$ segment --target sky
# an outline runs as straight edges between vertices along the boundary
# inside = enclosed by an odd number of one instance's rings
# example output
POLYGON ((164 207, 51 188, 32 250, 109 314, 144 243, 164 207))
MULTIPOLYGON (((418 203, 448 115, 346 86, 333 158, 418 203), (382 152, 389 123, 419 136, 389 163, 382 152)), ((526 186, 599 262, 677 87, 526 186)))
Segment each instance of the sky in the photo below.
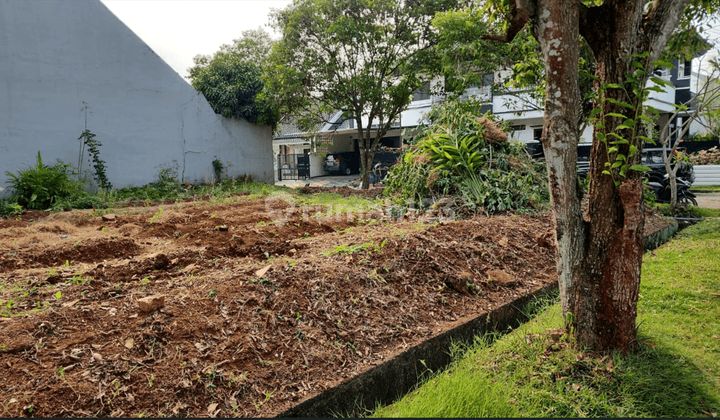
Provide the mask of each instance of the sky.
POLYGON ((290 4, 292 0, 100 0, 110 10, 178 73, 185 78, 188 74, 187 69, 193 66, 193 57, 199 54, 208 55, 217 51, 222 44, 230 44, 235 39, 240 37, 242 31, 262 27, 272 35, 278 37, 268 25, 270 9, 282 9, 290 4))

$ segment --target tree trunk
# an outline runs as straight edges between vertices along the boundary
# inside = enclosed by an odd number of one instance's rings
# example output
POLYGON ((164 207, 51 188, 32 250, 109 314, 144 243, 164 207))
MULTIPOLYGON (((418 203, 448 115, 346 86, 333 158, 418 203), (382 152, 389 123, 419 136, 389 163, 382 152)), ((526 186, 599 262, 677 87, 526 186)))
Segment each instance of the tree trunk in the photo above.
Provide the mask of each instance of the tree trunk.
POLYGON ((373 157, 369 155, 371 155, 370 151, 365 147, 361 147, 360 150, 361 157, 362 177, 362 186, 361 188, 365 190, 369 189, 369 183, 370 165, 371 167, 373 157))
MULTIPOLYGON (((636 313, 643 249, 644 218, 641 173, 628 170, 624 178, 615 169, 612 176, 601 173, 607 169, 606 162, 613 163, 616 153, 608 155, 608 144, 599 140, 598 134, 614 132, 624 119, 608 116, 602 121, 605 127, 595 126, 591 160, 589 200, 589 223, 585 272, 575 292, 579 296, 574 313, 576 334, 580 342, 596 350, 617 350, 627 353, 636 347, 636 313)), ((596 75, 600 82, 623 85, 626 77, 633 69, 631 55, 645 52, 646 44, 640 41, 643 1, 629 1, 614 10, 605 9, 595 15, 598 34, 588 39, 596 59, 596 75)), ((597 107, 601 108, 604 116, 610 113, 626 114, 633 112, 604 99, 610 98, 636 106, 642 106, 631 90, 609 88, 602 91, 597 107)), ((628 160, 628 166, 639 162, 643 142, 629 130, 619 130, 620 134, 632 143, 618 145, 620 153, 629 157, 631 144, 637 148, 637 154, 628 160)))
MULTIPOLYGON (((629 169, 622 177, 618 168, 610 168, 611 174, 604 173, 607 163, 613 164, 619 152, 627 157, 627 167, 639 162, 642 150, 641 133, 616 129, 626 120, 609 114, 626 114, 628 110, 607 98, 640 107, 640 99, 624 81, 633 68, 633 56, 649 52, 645 63, 646 73, 637 78, 640 87, 644 86, 652 63, 658 58, 689 0, 671 0, 655 1, 650 5, 644 0, 606 0, 602 6, 589 8, 575 0, 516 0, 510 4, 510 19, 506 36, 488 36, 484 38, 508 41, 528 22, 533 22, 533 32, 542 49, 546 73, 546 100, 542 141, 545 149, 558 250, 558 272, 563 312, 579 343, 596 351, 618 350, 626 354, 637 345, 635 321, 642 259, 644 220, 641 173, 629 169), (577 114, 579 107, 577 62, 579 58, 578 43, 580 33, 588 41, 596 60, 597 87, 601 93, 597 106, 602 109, 602 124, 595 124, 591 161, 588 218, 582 217, 575 168, 577 157, 577 114), (609 154, 609 146, 600 139, 599 134, 615 133, 629 140, 629 144, 618 144, 618 151, 609 154), (627 90, 606 85, 627 86, 627 90), (630 157, 633 147, 637 153, 630 157)), ((634 112, 628 119, 637 120, 634 112)))
MULTIPOLYGON (((359 128, 358 130, 360 138, 359 142, 361 158, 362 178, 362 189, 369 189, 369 178, 372 171, 372 163, 380 143, 380 139, 386 134, 389 127, 389 122, 385 128, 381 129, 375 133, 374 138, 371 134, 370 127, 366 130, 359 128)), ((361 122, 357 121, 359 127, 361 128, 361 122)))
POLYGON ((580 280, 584 263, 584 245, 585 239, 576 171, 578 134, 577 125, 580 100, 578 81, 578 58, 579 52, 578 9, 574 0, 539 0, 538 5, 538 19, 536 25, 536 36, 541 46, 546 67, 547 84, 542 142, 545 151, 558 250, 557 267, 562 306, 564 315, 575 311, 577 297, 575 291, 580 280))

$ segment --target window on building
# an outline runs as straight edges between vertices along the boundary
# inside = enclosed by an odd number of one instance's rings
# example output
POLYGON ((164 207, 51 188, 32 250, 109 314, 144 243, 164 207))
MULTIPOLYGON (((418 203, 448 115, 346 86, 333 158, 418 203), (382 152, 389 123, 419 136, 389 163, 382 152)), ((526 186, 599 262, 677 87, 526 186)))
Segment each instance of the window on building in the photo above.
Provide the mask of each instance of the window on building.
POLYGON ((483 76, 483 86, 492 86, 494 79, 494 75, 495 74, 491 73, 483 76))
POLYGON ((662 67, 655 69, 654 72, 653 72, 655 76, 664 77, 669 77, 671 72, 670 71, 668 68, 662 67))
POLYGON ((691 75, 691 61, 689 60, 681 60, 679 61, 678 72, 678 78, 689 78, 691 75))
POLYGON ((534 128, 533 131, 533 139, 539 141, 541 140, 543 131, 542 128, 534 128))
MULTIPOLYGON (((690 117, 688 116, 681 116, 679 119, 679 134, 683 132, 684 127, 690 122, 688 122, 690 117)), ((689 138, 689 129, 682 138, 685 139, 689 138)))
POLYGON ((430 82, 428 81, 429 82, 425 82, 421 88, 417 90, 413 93, 413 101, 417 101, 430 99, 431 98, 430 91, 430 82))

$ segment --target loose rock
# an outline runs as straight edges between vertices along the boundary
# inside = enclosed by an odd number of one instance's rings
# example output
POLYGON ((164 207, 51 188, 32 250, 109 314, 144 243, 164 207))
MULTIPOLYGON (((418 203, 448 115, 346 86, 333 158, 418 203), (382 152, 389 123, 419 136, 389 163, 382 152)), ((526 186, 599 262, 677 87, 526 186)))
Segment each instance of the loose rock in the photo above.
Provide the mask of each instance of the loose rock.
POLYGON ((255 275, 259 278, 261 278, 265 276, 265 275, 269 270, 272 266, 270 265, 267 266, 255 272, 255 275))
POLYGON ((164 306, 164 295, 153 295, 144 298, 138 299, 137 303, 141 312, 151 312, 164 306))

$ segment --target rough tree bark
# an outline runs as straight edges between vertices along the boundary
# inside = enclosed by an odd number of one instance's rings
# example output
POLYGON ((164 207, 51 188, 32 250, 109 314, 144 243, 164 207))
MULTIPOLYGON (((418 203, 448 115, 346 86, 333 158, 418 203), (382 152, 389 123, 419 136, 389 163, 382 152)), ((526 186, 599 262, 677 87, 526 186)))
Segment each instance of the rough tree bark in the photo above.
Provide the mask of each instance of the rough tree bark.
MULTIPOLYGON (((656 0, 644 14, 645 0, 608 0, 602 6, 588 8, 576 0, 516 0, 511 10, 509 34, 502 41, 510 41, 520 23, 532 22, 532 31, 542 48, 547 80, 543 144, 546 156, 558 251, 557 266, 563 312, 579 343, 597 351, 619 350, 626 353, 636 347, 636 311, 642 261, 644 218, 640 172, 628 171, 626 177, 620 177, 616 169, 613 176, 602 174, 608 159, 614 160, 615 153, 608 155, 606 144, 596 139, 600 128, 596 127, 591 158, 588 218, 583 218, 580 207, 581 195, 575 171, 578 138, 577 115, 579 104, 577 63, 579 34, 588 41, 596 59, 596 75, 600 82, 622 84, 632 69, 632 55, 650 51, 649 63, 658 58, 689 0, 656 0)), ((605 100, 605 96, 636 105, 640 99, 620 89, 604 89, 596 107, 601 107, 605 116, 611 113, 626 114, 628 110, 605 100)), ((628 161, 631 166, 641 157, 642 140, 622 132, 632 143, 620 146, 619 152, 628 157, 631 144, 638 149, 638 153, 628 161)), ((603 122, 605 132, 614 131, 624 120, 609 116, 603 122)))

